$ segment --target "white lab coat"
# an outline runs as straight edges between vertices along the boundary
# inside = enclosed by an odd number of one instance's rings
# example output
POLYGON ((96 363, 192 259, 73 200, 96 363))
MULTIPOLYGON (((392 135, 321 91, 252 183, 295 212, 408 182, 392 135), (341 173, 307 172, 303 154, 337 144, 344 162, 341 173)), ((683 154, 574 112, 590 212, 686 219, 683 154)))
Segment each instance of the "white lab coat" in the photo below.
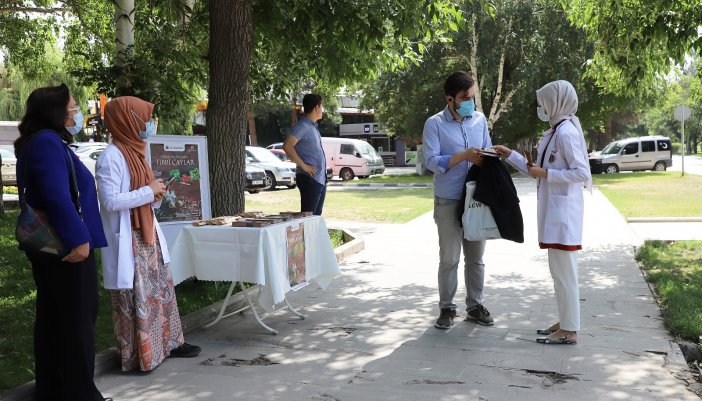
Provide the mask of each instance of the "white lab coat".
MULTIPOLYGON (((581 245, 582 241, 584 207, 583 190, 585 185, 591 178, 589 163, 585 156, 587 151, 583 148, 581 134, 570 121, 565 121, 558 127, 556 135, 549 145, 551 130, 544 133, 544 137, 539 141, 537 158, 533 161, 535 166, 540 167, 541 157, 545 153, 543 168, 548 170, 547 178, 538 179, 537 206, 538 239, 540 243, 568 245, 581 245)), ((526 158, 514 150, 506 160, 511 165, 528 175, 526 158)))
MULTIPOLYGON (((160 206, 160 202, 154 203, 154 193, 148 185, 130 192, 131 184, 130 172, 125 158, 117 146, 111 143, 100 155, 96 164, 96 178, 100 203, 100 211, 108 247, 102 249, 103 282, 106 289, 132 289, 134 281, 134 258, 132 242, 132 228, 130 214, 130 209, 149 203, 154 207, 160 206)), ((170 263, 167 245, 158 223, 154 216, 154 224, 159 240, 163 257, 164 263, 170 263)))

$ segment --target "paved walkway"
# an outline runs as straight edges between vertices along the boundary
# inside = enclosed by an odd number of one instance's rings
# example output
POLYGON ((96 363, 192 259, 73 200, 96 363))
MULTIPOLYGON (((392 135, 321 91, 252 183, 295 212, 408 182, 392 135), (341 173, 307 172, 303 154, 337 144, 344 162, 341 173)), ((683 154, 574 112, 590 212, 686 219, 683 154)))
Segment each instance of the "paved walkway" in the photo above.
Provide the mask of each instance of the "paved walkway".
MULTIPOLYGON (((579 254, 583 328, 577 346, 548 346, 535 343, 535 330, 555 321, 557 313, 545 253, 536 246, 534 180, 520 177, 517 181, 526 228, 524 245, 501 240, 489 241, 486 252, 486 304, 497 322, 492 328, 461 321, 450 330, 442 331, 432 327, 437 314, 436 278, 438 246, 435 226, 430 212, 404 225, 354 225, 364 236, 366 249, 341 264, 343 274, 324 291, 310 287, 290 294, 291 302, 309 316, 303 321, 286 312, 267 318, 268 324, 281 331, 277 337, 266 333, 246 314, 225 319, 213 328, 196 330, 187 336, 188 341, 202 346, 203 354, 194 359, 170 359, 150 374, 111 372, 97 379, 100 390, 117 401, 156 400, 316 400, 328 401, 383 400, 537 400, 699 400, 678 377, 686 377, 686 367, 678 348, 663 327, 658 307, 632 256, 641 241, 614 208, 598 191, 586 196, 585 249, 579 254)), ((461 282, 457 302, 466 296, 461 282)))

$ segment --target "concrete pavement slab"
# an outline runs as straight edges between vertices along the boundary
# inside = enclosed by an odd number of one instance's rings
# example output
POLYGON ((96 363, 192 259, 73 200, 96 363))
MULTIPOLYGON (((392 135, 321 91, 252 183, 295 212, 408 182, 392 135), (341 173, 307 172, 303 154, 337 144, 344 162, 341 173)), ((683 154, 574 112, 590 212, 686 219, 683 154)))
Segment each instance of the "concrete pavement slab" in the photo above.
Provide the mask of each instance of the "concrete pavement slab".
MULTIPOLYGON (((432 326, 438 314, 436 280, 438 261, 438 240, 431 212, 405 224, 366 225, 364 232, 365 250, 341 263, 342 275, 323 291, 310 286, 289 294, 291 303, 308 316, 304 321, 285 311, 266 318, 267 324, 281 332, 278 336, 269 335, 252 320, 250 313, 225 319, 212 328, 190 332, 188 342, 203 346, 203 354, 190 360, 169 359, 150 375, 111 373, 98 379, 99 389, 116 400, 311 400, 334 401, 381 400, 700 400, 685 387, 684 360, 662 325, 659 309, 633 257, 635 247, 642 243, 622 217, 598 191, 586 195, 585 249, 580 252, 580 283, 582 303, 582 328, 577 346, 548 346, 535 343, 536 329, 546 327, 558 318, 545 252, 537 247, 535 220, 536 205, 534 180, 518 177, 517 184, 525 225, 525 244, 517 244, 502 240, 489 241, 484 259, 486 266, 486 305, 497 322, 491 328, 460 320, 449 330, 438 330, 432 326)), ((460 273, 456 302, 463 317, 465 291, 460 273)))

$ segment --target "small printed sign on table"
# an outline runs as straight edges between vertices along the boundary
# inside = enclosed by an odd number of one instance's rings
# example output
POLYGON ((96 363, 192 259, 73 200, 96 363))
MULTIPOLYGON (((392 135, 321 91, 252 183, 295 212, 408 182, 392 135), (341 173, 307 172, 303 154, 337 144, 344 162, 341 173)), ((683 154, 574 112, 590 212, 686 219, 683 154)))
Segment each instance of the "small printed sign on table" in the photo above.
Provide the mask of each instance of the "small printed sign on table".
POLYGON ((301 222, 296 229, 290 226, 286 228, 287 240, 287 248, 288 274, 290 286, 293 291, 302 288, 308 284, 306 280, 305 249, 304 227, 304 223, 301 222))

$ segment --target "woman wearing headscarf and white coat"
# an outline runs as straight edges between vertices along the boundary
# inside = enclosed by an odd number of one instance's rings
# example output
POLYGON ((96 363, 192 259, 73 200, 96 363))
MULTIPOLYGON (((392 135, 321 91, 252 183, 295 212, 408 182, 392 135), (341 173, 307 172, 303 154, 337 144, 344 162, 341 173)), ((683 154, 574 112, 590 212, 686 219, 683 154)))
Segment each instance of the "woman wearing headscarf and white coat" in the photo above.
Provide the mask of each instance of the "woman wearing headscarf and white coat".
POLYGON ((525 173, 537 178, 537 214, 539 247, 548 250, 549 267, 553 280, 559 315, 559 322, 536 333, 547 336, 536 339, 539 344, 577 344, 577 333, 580 329, 580 316, 577 251, 581 249, 584 211, 583 186, 591 190, 592 182, 586 146, 581 125, 577 117, 578 99, 574 88, 569 82, 560 80, 546 84, 536 92, 538 117, 552 126, 539 142, 537 157, 534 164, 530 163, 521 154, 501 145, 496 145, 495 149, 512 166, 525 173))
POLYGON ((152 117, 153 104, 135 97, 126 96, 113 99, 105 107, 105 125, 112 135, 113 141, 102 153, 96 162, 96 175, 103 225, 109 246, 102 251, 104 287, 111 290, 114 328, 123 372, 138 368, 144 372, 156 368, 167 356, 191 357, 201 352, 199 347, 184 343, 183 335, 171 273, 168 267, 169 255, 164 237, 152 209, 159 206, 167 188, 162 179, 156 179, 146 159, 146 139, 155 133, 155 123, 152 117))

